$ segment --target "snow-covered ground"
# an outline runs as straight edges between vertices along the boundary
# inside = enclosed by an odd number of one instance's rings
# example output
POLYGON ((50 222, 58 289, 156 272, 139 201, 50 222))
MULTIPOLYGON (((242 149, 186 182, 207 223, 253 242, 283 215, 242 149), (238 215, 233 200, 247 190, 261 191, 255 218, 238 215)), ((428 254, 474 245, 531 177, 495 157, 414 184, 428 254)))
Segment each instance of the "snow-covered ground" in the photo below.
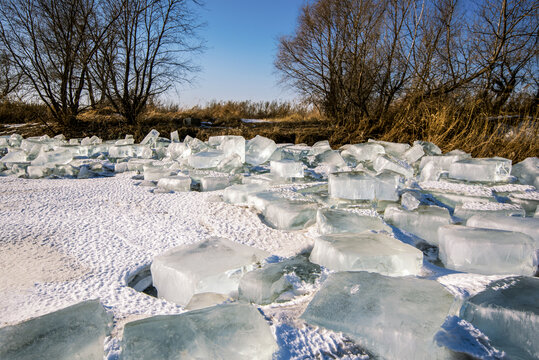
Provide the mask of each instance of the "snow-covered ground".
MULTIPOLYGON (((129 321, 158 314, 172 314, 184 312, 181 307, 168 301, 143 294, 127 286, 128 278, 151 263, 153 257, 177 245, 193 243, 212 236, 224 237, 236 242, 256 247, 282 257, 291 256, 311 247, 317 233, 315 227, 300 231, 284 231, 273 229, 263 223, 254 209, 224 203, 220 197, 222 191, 202 193, 198 192, 152 193, 148 187, 137 185, 138 181, 132 179, 134 172, 128 172, 109 178, 77 179, 23 179, 12 176, 0 177, 0 314, 0 327, 15 323, 54 311, 85 300, 99 298, 108 311, 114 315, 114 330, 105 344, 106 359, 118 358, 123 325, 129 321)), ((299 318, 327 273, 323 273, 321 280, 310 288, 304 289, 306 294, 289 302, 259 307, 277 338, 280 350, 274 357, 278 359, 299 358, 367 358, 366 352, 341 334, 308 326, 299 318)), ((425 261, 422 276, 438 281, 457 297, 464 298, 474 295, 500 276, 489 276, 460 273, 440 268, 425 261)))

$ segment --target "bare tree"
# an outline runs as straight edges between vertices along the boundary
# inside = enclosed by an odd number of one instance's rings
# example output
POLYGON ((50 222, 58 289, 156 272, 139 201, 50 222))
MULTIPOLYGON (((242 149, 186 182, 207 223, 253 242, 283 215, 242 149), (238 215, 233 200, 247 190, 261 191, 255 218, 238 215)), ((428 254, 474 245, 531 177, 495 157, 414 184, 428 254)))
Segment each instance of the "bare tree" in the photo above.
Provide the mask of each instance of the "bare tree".
POLYGON ((10 55, 4 51, 0 51, 0 103, 8 98, 8 96, 18 90, 22 82, 22 73, 16 69, 12 62, 10 55))
POLYGON ((190 72, 195 69, 190 60, 190 56, 202 47, 194 35, 199 25, 195 22, 194 9, 199 3, 195 0, 109 0, 106 8, 113 13, 120 13, 117 19, 99 48, 95 65, 92 72, 95 84, 117 112, 124 116, 128 123, 134 124, 152 97, 159 95, 182 80, 186 80, 190 72))

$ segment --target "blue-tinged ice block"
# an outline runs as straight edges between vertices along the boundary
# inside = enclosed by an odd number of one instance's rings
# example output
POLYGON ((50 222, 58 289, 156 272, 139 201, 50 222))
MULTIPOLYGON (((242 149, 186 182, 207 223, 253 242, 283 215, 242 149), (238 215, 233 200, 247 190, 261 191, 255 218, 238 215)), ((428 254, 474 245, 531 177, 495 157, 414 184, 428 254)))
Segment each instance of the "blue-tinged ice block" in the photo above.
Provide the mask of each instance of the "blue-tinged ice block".
POLYGON ((353 210, 335 209, 324 208, 317 211, 317 225, 319 233, 324 234, 349 233, 358 233, 371 230, 392 232, 391 228, 379 217, 366 215, 353 210))
POLYGON ((245 162, 251 165, 259 165, 269 160, 272 155, 277 148, 276 144, 273 140, 257 135, 256 137, 246 142, 245 155, 245 162))
POLYGON ((303 229, 315 223, 316 219, 315 219, 318 207, 317 204, 304 201, 283 199, 276 201, 272 201, 266 204, 263 214, 265 220, 272 226, 277 229, 286 230, 296 230, 303 229))
POLYGON ((539 218, 529 218, 509 216, 491 214, 493 215, 481 214, 483 215, 474 215, 467 220, 466 225, 470 227, 495 229, 502 230, 520 232, 529 236, 534 240, 537 247, 539 248, 539 218))
POLYGON ((449 177, 454 179, 478 182, 501 182, 508 181, 511 173, 511 160, 498 157, 492 158, 470 159, 457 161, 451 164, 449 168, 449 177))

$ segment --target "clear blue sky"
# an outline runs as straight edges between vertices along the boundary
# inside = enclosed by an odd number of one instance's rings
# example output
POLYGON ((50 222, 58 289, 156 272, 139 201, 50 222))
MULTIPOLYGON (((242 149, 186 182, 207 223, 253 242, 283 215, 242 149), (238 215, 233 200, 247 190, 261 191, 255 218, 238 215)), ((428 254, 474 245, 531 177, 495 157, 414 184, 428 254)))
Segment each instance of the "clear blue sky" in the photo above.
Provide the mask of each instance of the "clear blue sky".
POLYGON ((206 41, 206 50, 201 54, 194 57, 194 63, 202 68, 196 75, 194 84, 179 86, 179 104, 183 107, 199 104, 203 105, 212 100, 289 100, 294 98, 294 94, 278 84, 278 76, 275 72, 273 65, 277 49, 278 39, 281 35, 293 34, 299 10, 305 0, 206 0, 203 8, 199 9, 200 19, 207 24, 200 32, 200 36, 206 41))

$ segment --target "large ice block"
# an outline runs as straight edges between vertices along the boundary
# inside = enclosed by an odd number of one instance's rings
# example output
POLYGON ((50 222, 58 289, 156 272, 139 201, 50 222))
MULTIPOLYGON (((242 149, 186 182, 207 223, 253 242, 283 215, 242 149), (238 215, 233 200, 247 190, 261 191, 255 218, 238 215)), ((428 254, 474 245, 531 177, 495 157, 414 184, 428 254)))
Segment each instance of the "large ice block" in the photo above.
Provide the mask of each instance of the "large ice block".
POLYGON ((155 359, 227 359, 250 360, 270 360, 278 347, 270 328, 258 310, 251 305, 241 304, 228 304, 197 310, 191 311, 178 315, 162 315, 127 323, 124 330, 122 344, 122 359, 126 360, 155 359))
POLYGON ((395 278, 367 272, 341 272, 330 275, 303 313, 302 318, 311 324, 324 327, 331 330, 343 332, 369 351, 385 359, 416 360, 448 359, 449 355, 445 349, 434 344, 433 337, 443 323, 455 299, 437 281, 413 278, 395 278))
POLYGON ((384 214, 384 220, 390 224, 398 228, 415 235, 423 239, 433 245, 439 245, 438 228, 442 226, 452 224, 451 218, 448 209, 436 206, 419 206, 416 210, 410 211, 394 206, 386 207, 384 214))
POLYGON ((158 181, 157 186, 162 189, 169 191, 175 191, 179 192, 186 191, 190 191, 191 183, 191 179, 189 176, 178 175, 174 176, 169 176, 161 178, 158 181))
POLYGON ((433 143, 425 141, 418 140, 414 141, 413 145, 421 145, 426 155, 441 155, 442 153, 441 149, 436 145, 433 143))
POLYGON ((316 156, 314 165, 328 165, 332 171, 336 171, 344 168, 348 165, 346 162, 338 151, 329 150, 316 156))
POLYGON ((352 160, 356 162, 370 161, 374 161, 379 155, 385 154, 385 150, 383 146, 379 144, 371 143, 364 143, 360 144, 355 144, 345 145, 342 150, 341 154, 343 158, 352 160))
POLYGON ((319 209, 316 216, 318 230, 320 234, 353 233, 358 233, 371 230, 392 232, 391 228, 378 217, 366 215, 354 211, 335 209, 326 209, 319 209))
POLYGON ((533 185, 537 189, 539 189, 539 157, 529 157, 519 163, 513 165, 511 171, 511 175, 515 176, 519 179, 520 183, 525 184, 533 185))
POLYGON ((300 255, 277 263, 272 263, 264 265, 261 269, 254 270, 244 275, 240 281, 238 292, 240 300, 263 305, 272 303, 276 301, 279 302, 279 298, 283 293, 294 290, 293 284, 287 275, 292 273, 302 281, 313 283, 316 278, 320 275, 321 271, 320 266, 309 262, 305 256, 300 255))
POLYGON ((449 166, 449 177, 455 179, 480 182, 500 182, 509 180, 511 172, 511 160, 502 158, 484 158, 480 159, 472 159, 456 161, 449 166))
POLYGON ((143 165, 144 179, 144 180, 151 181, 156 181, 162 178, 172 176, 173 172, 170 170, 166 168, 157 166, 147 165, 143 165))
POLYGON ((413 169, 411 168, 409 164, 404 161, 393 158, 386 155, 379 155, 374 161, 373 165, 374 169, 378 172, 385 170, 390 170, 400 174, 407 179, 413 177, 414 173, 413 169))
POLYGON ((310 256, 310 261, 336 271, 363 271, 376 272, 384 275, 395 276, 418 275, 423 263, 423 253, 416 248, 384 234, 368 232, 356 234, 345 233, 321 236, 315 239, 314 247, 310 256))
POLYGON ((8 153, 0 159, 0 163, 13 163, 26 162, 28 159, 28 153, 23 150, 10 149, 8 153))
POLYGON ((178 143, 174 142, 168 146, 167 151, 167 155, 173 160, 175 160, 181 158, 185 158, 189 157, 190 154, 191 156, 191 150, 185 143, 179 142, 178 143))
POLYGON ((383 146, 385 150, 385 153, 395 157, 402 158, 403 154, 412 147, 408 144, 383 141, 378 140, 368 139, 368 143, 370 143, 379 144, 383 146))
POLYGON ((103 359, 104 353, 104 341, 109 332, 109 325, 112 321, 111 317, 107 314, 98 300, 90 300, 14 325, 0 328, 0 359, 13 360, 56 359, 60 360, 81 359, 103 359))
POLYGON ((52 174, 54 167, 54 166, 50 167, 46 166, 28 166, 26 169, 29 178, 34 179, 46 177, 52 174))
POLYGON ((296 230, 303 229, 315 223, 315 219, 317 210, 317 205, 313 203, 302 201, 284 199, 277 201, 268 203, 265 208, 263 214, 265 220, 271 225, 277 229, 286 230, 296 230))
POLYGON ((430 163, 435 167, 440 169, 443 171, 449 171, 451 164, 457 161, 469 159, 471 158, 471 154, 456 152, 454 153, 448 153, 444 155, 430 155, 422 157, 419 168, 421 170, 430 163))
POLYGON ((534 261, 536 248, 533 239, 523 233, 491 229, 475 228, 458 225, 446 225, 438 229, 439 243, 439 257, 446 267, 455 270, 489 275, 494 274, 505 274, 534 275, 536 268, 534 261))
POLYGON ((399 199, 398 192, 400 180, 400 175, 390 172, 384 172, 375 176, 363 171, 347 172, 333 173, 329 175, 328 185, 329 189, 329 193, 332 198, 338 198, 352 200, 384 200, 395 201, 399 199))
POLYGON ((539 329, 539 279, 530 277, 510 277, 495 281, 489 285, 487 289, 466 300, 460 310, 460 316, 470 322, 487 335, 495 347, 505 352, 509 359, 539 359, 539 343, 538 339, 539 329))
POLYGON ((151 146, 155 146, 156 143, 160 133, 157 130, 153 129, 145 136, 145 137, 141 142, 140 144, 143 145, 151 146))
POLYGON ((209 175, 207 176, 203 176, 200 180, 200 191, 214 191, 224 189, 230 185, 230 176, 221 176, 209 175))
POLYGON ((327 151, 332 150, 328 140, 324 140, 314 143, 310 150, 308 155, 313 156, 315 156, 323 153, 327 151))
POLYGON ((257 135, 256 137, 246 142, 245 157, 245 162, 251 165, 259 165, 269 160, 273 153, 277 148, 276 144, 273 140, 257 135))
POLYGON ((414 142, 414 145, 403 154, 403 158, 407 163, 411 165, 420 160, 425 154, 425 152, 423 148, 424 147, 419 144, 415 144, 414 142))
POLYGON ((180 246, 154 258, 151 268, 153 284, 158 291, 158 296, 184 306, 188 304, 191 297, 195 294, 210 292, 232 296, 237 292, 239 281, 243 274, 257 267, 260 262, 270 254, 248 246, 239 244, 223 238, 214 237, 192 245, 180 246))
POLYGON ((223 199, 227 202, 234 204, 243 204, 247 203, 248 199, 248 195, 254 193, 266 190, 268 186, 263 184, 253 183, 251 184, 232 185, 226 188, 223 193, 223 199))
POLYGON ((188 158, 188 165, 196 169, 205 169, 214 168, 225 158, 225 154, 221 151, 203 151, 195 154, 191 154, 188 158))
POLYGON ((271 174, 283 178, 303 178, 304 176, 303 163, 290 160, 281 160, 279 161, 270 161, 270 168, 271 174))
POLYGON ((489 214, 483 214, 481 215, 474 215, 467 220, 466 225, 470 227, 494 229, 518 232, 524 233, 532 238, 535 242, 538 249, 539 247, 539 218, 529 218, 489 214))
POLYGON ((223 136, 217 147, 217 149, 221 150, 225 155, 225 156, 229 156, 233 154, 237 154, 240 158, 241 162, 243 163, 245 162, 246 140, 241 136, 235 136, 229 135, 227 136, 223 136))
POLYGON ((454 212, 454 216, 464 220, 468 219, 475 215, 487 214, 500 215, 524 217, 526 214, 525 210, 518 204, 514 204, 490 202, 467 202, 465 203, 456 205, 454 212))
POLYGON ((46 165, 66 164, 70 162, 73 158, 72 152, 67 149, 62 149, 60 150, 45 152, 42 151, 35 159, 31 161, 31 165, 35 166, 46 165))
POLYGON ((130 145, 119 145, 115 146, 111 146, 108 153, 110 158, 123 158, 134 157, 136 156, 135 147, 136 146, 130 145))

